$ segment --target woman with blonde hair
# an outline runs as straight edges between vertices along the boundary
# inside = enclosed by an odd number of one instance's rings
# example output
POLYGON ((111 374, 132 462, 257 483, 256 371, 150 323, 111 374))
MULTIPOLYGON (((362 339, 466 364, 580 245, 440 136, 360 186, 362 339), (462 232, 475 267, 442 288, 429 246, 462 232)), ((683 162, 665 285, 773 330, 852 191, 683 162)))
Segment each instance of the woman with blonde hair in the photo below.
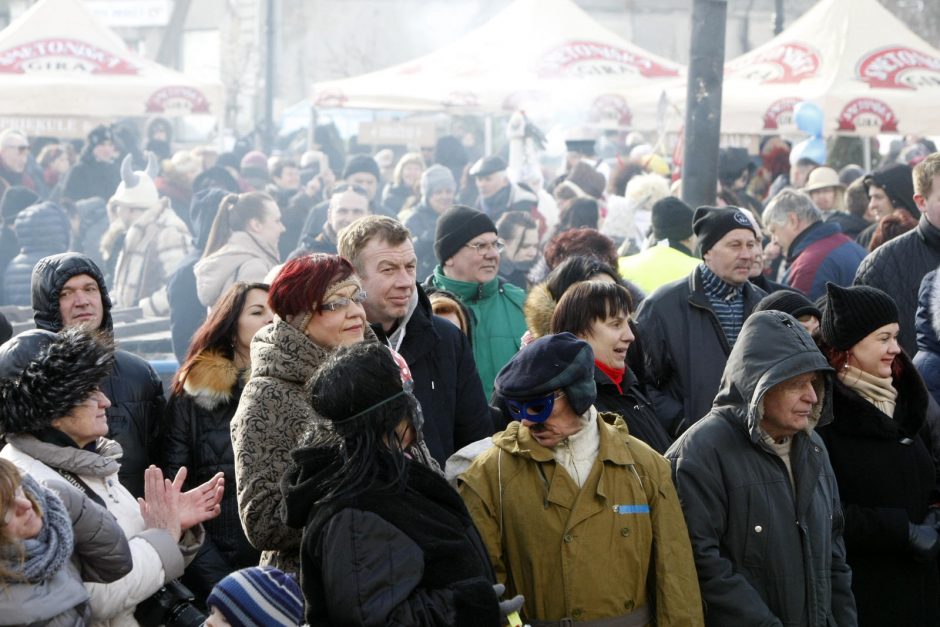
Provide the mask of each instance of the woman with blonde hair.
POLYGON ((281 212, 271 196, 262 192, 249 192, 240 194, 229 194, 223 198, 212 225, 202 258, 194 267, 198 298, 204 306, 211 307, 230 286, 237 281, 256 282, 263 281, 268 272, 280 262, 278 248, 279 238, 285 229, 281 221, 281 212))
POLYGON ((386 186, 382 195, 382 203, 393 215, 397 215, 405 206, 410 197, 416 198, 420 196, 418 185, 421 175, 426 167, 425 163, 420 153, 412 152, 404 155, 400 158, 393 172, 392 179, 386 186))

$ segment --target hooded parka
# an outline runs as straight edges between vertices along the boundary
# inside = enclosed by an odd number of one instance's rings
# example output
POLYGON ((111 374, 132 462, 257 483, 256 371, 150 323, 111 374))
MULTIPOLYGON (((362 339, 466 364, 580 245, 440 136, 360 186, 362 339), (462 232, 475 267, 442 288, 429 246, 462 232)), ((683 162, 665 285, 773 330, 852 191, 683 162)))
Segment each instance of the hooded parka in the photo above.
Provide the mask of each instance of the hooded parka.
POLYGON ((584 427, 599 429, 599 449, 591 471, 581 489, 554 459, 553 451, 540 445, 520 422, 511 422, 506 430, 493 436, 493 446, 480 455, 458 479, 460 493, 484 541, 499 580, 507 586, 507 597, 521 593, 525 598, 524 613, 527 621, 589 621, 649 611, 659 627, 702 625, 702 607, 687 530, 665 460, 645 444, 629 435, 622 418, 589 410, 596 418, 584 427))
MULTIPOLYGON (((839 490, 821 437, 813 431, 800 431, 791 437, 790 462, 795 489, 783 460, 761 439, 764 396, 773 386, 805 373, 832 371, 806 330, 788 314, 768 310, 752 315, 745 323, 727 363, 712 411, 685 432, 667 452, 694 550, 707 625, 714 627, 794 626, 809 627, 850 626, 858 624, 851 586, 851 571, 846 563, 839 490)), ((817 399, 810 422, 823 426, 831 420, 832 382, 825 373, 817 386, 817 399)))
MULTIPOLYGON (((158 434, 165 406, 162 383, 152 367, 142 358, 122 350, 115 350, 115 360, 111 374, 101 382, 100 388, 113 404, 107 410, 109 437, 117 441, 124 451, 119 474, 121 482, 134 496, 143 497, 143 472, 150 464, 158 462, 158 434)), ((64 253, 43 258, 34 268, 32 279, 32 303, 36 328, 59 333, 63 327, 59 306, 59 295, 65 283, 74 276, 84 274, 91 276, 98 283, 104 312, 100 330, 111 333, 113 327, 111 315, 111 301, 101 272, 86 255, 76 253, 64 253)))

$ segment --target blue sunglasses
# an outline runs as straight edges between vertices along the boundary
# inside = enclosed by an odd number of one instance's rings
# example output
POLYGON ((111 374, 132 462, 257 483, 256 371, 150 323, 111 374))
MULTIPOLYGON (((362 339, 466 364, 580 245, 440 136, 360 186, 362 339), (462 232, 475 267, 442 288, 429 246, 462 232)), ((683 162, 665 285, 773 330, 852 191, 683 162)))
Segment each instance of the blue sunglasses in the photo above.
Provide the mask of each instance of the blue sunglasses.
POLYGON ((520 421, 524 419, 536 423, 543 423, 551 416, 556 398, 564 397, 564 392, 552 393, 543 397, 525 401, 519 401, 506 398, 504 400, 507 408, 513 419, 520 421))

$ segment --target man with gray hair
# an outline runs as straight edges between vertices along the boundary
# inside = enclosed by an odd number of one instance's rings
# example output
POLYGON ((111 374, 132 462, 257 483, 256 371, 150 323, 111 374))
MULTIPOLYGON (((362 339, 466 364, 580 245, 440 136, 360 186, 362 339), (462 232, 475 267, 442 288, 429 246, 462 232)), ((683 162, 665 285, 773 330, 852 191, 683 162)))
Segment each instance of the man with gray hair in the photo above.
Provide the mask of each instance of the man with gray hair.
POLYGON ((832 282, 841 286, 851 285, 858 267, 867 252, 842 232, 838 223, 822 221, 822 214, 807 194, 801 191, 786 189, 773 198, 763 213, 763 221, 766 229, 786 256, 786 269, 782 279, 785 285, 799 290, 813 301, 826 293, 826 282, 832 282))

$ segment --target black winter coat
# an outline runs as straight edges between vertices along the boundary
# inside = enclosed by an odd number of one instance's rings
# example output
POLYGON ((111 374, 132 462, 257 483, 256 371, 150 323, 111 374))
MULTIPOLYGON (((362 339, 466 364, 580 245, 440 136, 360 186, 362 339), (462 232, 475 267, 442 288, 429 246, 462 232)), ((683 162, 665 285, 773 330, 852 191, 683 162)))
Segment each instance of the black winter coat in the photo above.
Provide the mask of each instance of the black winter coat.
POLYGON ((937 285, 937 272, 933 271, 924 276, 918 295, 918 305, 915 320, 916 339, 918 351, 914 357, 913 361, 933 398, 940 404, 940 337, 936 331, 940 326, 940 289, 937 285))
POLYGON ((99 197, 107 202, 115 192, 121 181, 119 162, 103 162, 96 160, 92 154, 86 152, 66 175, 63 193, 64 198, 76 201, 94 197, 99 197))
MULTIPOLYGON (((408 364, 414 379, 414 394, 421 405, 424 421, 422 432, 429 451, 443 468, 448 457, 464 446, 492 435, 495 430, 468 339, 459 329, 448 321, 432 314, 430 302, 420 286, 416 286, 420 302, 405 327, 405 337, 398 351, 408 364)), ((371 326, 380 340, 387 343, 387 337, 379 324, 371 326)))
MULTIPOLYGON (((646 361, 644 386, 667 432, 675 437, 704 416, 711 409, 731 347, 704 291, 700 271, 696 269, 687 277, 662 286, 645 298, 636 312, 636 323, 643 345, 646 361)), ((749 283, 744 283, 744 313, 746 318, 765 295, 764 291, 749 283)))
POLYGON ((301 550, 301 583, 306 603, 306 621, 314 627, 332 625, 394 625, 480 627, 500 625, 498 603, 492 587, 496 582, 485 547, 460 496, 441 476, 417 463, 406 461, 406 486, 399 492, 377 489, 312 508, 314 503, 325 496, 321 478, 338 471, 339 455, 333 448, 302 448, 292 453, 293 462, 283 481, 288 526, 304 528, 301 550))
POLYGON ((594 378, 597 389, 597 395, 594 405, 598 412, 606 412, 620 415, 626 423, 630 434, 648 445, 659 453, 664 454, 674 440, 666 432, 651 403, 642 390, 635 375, 628 368, 624 373, 620 391, 615 383, 601 370, 595 366, 594 378))
MULTIPOLYGON (((118 479, 134 496, 143 497, 143 473, 148 466, 159 462, 158 439, 165 406, 162 382, 146 360, 122 350, 115 350, 115 366, 100 387, 112 404, 107 413, 109 428, 108 438, 118 441, 124 450, 118 479)), ((35 268, 36 279, 33 285, 32 303, 36 328, 57 332, 63 328, 59 307, 59 294, 64 284, 74 276, 86 273, 98 282, 105 316, 99 330, 110 333, 112 329, 111 302, 101 271, 84 255, 77 253, 64 253, 45 258, 35 268)))
MULTIPOLYGON (((852 627, 858 623, 851 588, 852 573, 846 563, 839 489, 822 440, 818 432, 799 431, 791 437, 790 463, 794 488, 784 462, 762 439, 760 426, 765 395, 774 385, 809 372, 831 370, 807 332, 794 318, 782 312, 764 311, 746 321, 725 368, 712 411, 683 434, 667 452, 692 543, 708 627, 832 627, 852 627)), ((831 420, 831 380, 825 372, 817 389, 817 402, 813 407, 813 419, 823 426, 831 420)), ((894 603, 889 596, 879 595, 881 602, 894 603)))
POLYGON ((926 563, 916 562, 907 548, 909 523, 922 523, 927 513, 929 504, 937 498, 935 469, 923 429, 928 400, 924 384, 908 359, 900 354, 904 369, 902 376, 894 382, 898 395, 894 417, 888 416, 838 380, 834 384, 833 423, 818 430, 826 444, 838 484, 845 514, 845 539, 848 563, 853 571, 852 585, 858 609, 859 626, 923 627, 940 625, 940 574, 936 560, 926 563))
POLYGON ((900 327, 899 342, 906 353, 912 358, 918 351, 914 324, 919 287, 924 275, 940 266, 940 230, 929 222, 926 216, 922 216, 916 228, 884 244, 863 259, 856 273, 854 284, 871 286, 883 290, 896 301, 900 315, 899 321, 900 327))
POLYGON ((12 259, 4 272, 3 283, 4 293, 2 302, 7 305, 28 306, 31 302, 31 279, 33 268, 38 261, 46 256, 64 252, 69 249, 70 227, 66 214, 55 203, 43 202, 24 209, 17 217, 15 223, 16 234, 20 248, 19 253, 12 259))
POLYGON ((183 580, 201 600, 205 600, 215 585, 232 571, 259 564, 260 553, 250 545, 242 529, 239 517, 235 486, 234 457, 229 425, 236 410, 243 387, 242 375, 232 361, 213 351, 205 351, 197 357, 184 381, 184 393, 172 395, 167 406, 165 433, 162 447, 164 456, 163 467, 166 476, 173 477, 183 465, 188 469, 187 489, 200 485, 219 472, 224 473, 226 487, 219 516, 202 524, 206 533, 205 540, 196 557, 187 567, 183 580))

